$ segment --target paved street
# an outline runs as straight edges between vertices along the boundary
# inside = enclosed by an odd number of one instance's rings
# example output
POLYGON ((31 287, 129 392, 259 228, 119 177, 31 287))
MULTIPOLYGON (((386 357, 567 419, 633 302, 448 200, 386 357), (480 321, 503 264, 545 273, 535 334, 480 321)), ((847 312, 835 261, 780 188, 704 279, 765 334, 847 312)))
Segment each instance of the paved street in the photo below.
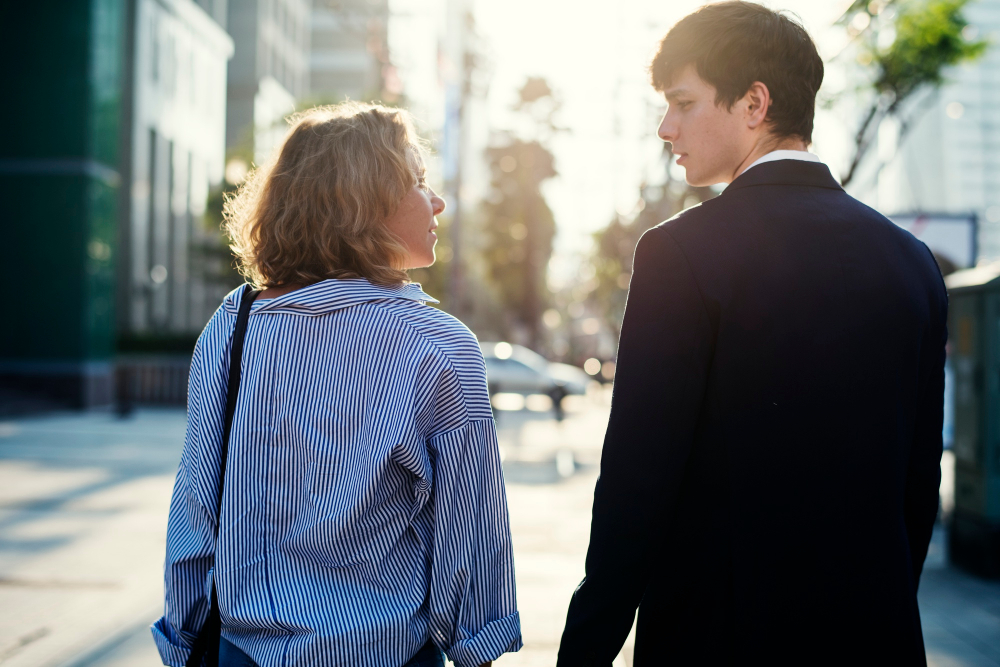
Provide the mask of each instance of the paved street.
MULTIPOLYGON (((182 411, 144 410, 124 421, 108 415, 60 415, 0 423, 0 666, 119 667, 160 664, 146 626, 160 614, 161 570, 167 506, 185 425, 182 411)), ((588 534, 590 505, 607 411, 606 393, 569 401, 567 419, 558 424, 542 408, 498 411, 498 422, 508 484, 525 648, 498 661, 498 667, 552 665, 569 596, 581 577, 588 534)), ((1000 582, 985 582, 948 567, 944 556, 944 534, 937 532, 919 592, 931 667, 1000 667, 1000 582)), ((630 666, 630 646, 626 646, 615 667, 630 666)))
POLYGON ((125 422, 103 415, 69 415, 5 422, 0 429, 0 663, 3 667, 61 665, 93 648, 97 643, 155 615, 162 588, 162 565, 167 507, 184 428, 183 413, 149 411, 125 422))

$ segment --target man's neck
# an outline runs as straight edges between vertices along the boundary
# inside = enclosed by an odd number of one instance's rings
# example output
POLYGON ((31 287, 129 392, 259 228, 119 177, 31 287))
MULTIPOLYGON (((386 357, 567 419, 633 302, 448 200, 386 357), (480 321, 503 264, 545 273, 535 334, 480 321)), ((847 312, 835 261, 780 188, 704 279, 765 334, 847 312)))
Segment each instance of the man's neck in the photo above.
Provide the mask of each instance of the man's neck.
POLYGON ((807 151, 808 147, 807 143, 799 137, 786 137, 777 139, 769 136, 762 138, 756 142, 749 153, 735 170, 732 177, 729 182, 735 179, 745 171, 759 159, 764 156, 772 152, 780 150, 807 151))

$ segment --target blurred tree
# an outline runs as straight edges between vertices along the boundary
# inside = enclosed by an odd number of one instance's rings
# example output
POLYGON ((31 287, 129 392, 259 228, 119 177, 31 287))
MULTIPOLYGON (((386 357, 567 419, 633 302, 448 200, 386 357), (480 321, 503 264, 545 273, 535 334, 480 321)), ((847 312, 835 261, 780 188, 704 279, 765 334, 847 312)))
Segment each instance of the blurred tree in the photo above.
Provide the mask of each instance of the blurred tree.
MULTIPOLYGON (((645 231, 683 210, 716 196, 710 187, 693 187, 682 181, 672 178, 668 167, 666 181, 661 185, 643 185, 640 189, 640 197, 636 205, 634 217, 630 220, 625 216, 616 214, 608 226, 594 234, 594 249, 591 261, 595 271, 596 284, 587 297, 593 310, 599 313, 604 321, 614 329, 616 334, 620 332, 632 270, 632 263, 636 245, 645 231)), ((664 144, 663 159, 668 166, 672 160, 671 144, 664 144)))
POLYGON ((492 173, 491 196, 484 204, 483 254, 488 274, 506 311, 526 332, 528 346, 537 350, 540 346, 540 319, 547 302, 547 265, 551 255, 555 228, 554 217, 541 192, 541 183, 556 175, 553 154, 539 142, 511 138, 504 143, 487 149, 486 154, 492 173))
POLYGON ((566 130, 555 124, 555 117, 561 106, 561 101, 545 79, 540 77, 529 77, 519 91, 519 100, 512 108, 523 113, 524 117, 529 122, 526 130, 529 139, 533 139, 543 143, 547 142, 555 133, 566 130))
POLYGON ((203 232, 192 239, 192 255, 206 283, 220 287, 223 291, 227 292, 243 283, 244 279, 239 272, 235 256, 230 248, 231 239, 222 229, 224 201, 235 194, 240 184, 224 180, 221 184, 213 188, 209 193, 203 220, 203 232))
POLYGON ((555 220, 541 190, 543 182, 557 175, 553 155, 546 144, 559 129, 553 120, 561 104, 545 79, 530 76, 519 91, 517 103, 513 107, 525 122, 523 133, 530 138, 522 138, 506 133, 501 141, 485 150, 491 173, 491 191, 483 205, 481 250, 488 276, 502 305, 515 326, 525 332, 527 346, 539 350, 542 346, 541 316, 548 302, 547 267, 551 255, 555 230, 555 220))
POLYGON ((447 312, 452 312, 451 294, 448 289, 449 267, 454 258, 453 253, 450 225, 441 224, 436 231, 438 242, 435 248, 436 261, 432 266, 425 268, 413 269, 408 272, 411 281, 420 283, 424 291, 440 301, 439 307, 447 312))
POLYGON ((859 40, 858 62, 871 71, 871 81, 858 92, 867 100, 860 125, 854 138, 854 155, 841 181, 846 187, 856 175, 857 170, 877 138, 880 125, 886 118, 894 118, 899 122, 898 143, 902 143, 915 122, 927 106, 908 104, 921 91, 937 91, 945 81, 945 71, 947 67, 975 60, 985 52, 989 42, 975 39, 975 30, 970 28, 962 12, 970 0, 854 0, 838 22, 853 37, 859 40))
MULTIPOLYGON (((480 256, 470 253, 463 275, 466 293, 474 295, 473 299, 468 299, 462 310, 462 321, 474 331, 481 340, 499 340, 505 337, 507 329, 503 320, 504 308, 486 274, 486 269, 480 256)), ((438 307, 447 312, 455 314, 455 295, 450 291, 451 267, 454 260, 453 240, 451 234, 453 227, 448 224, 441 224, 436 231, 439 238, 436 248, 436 263, 429 267, 409 270, 409 277, 414 282, 420 283, 426 293, 440 301, 438 307)), ((470 225, 479 223, 470 220, 470 225)))
POLYGON ((245 281, 239 272, 235 256, 230 248, 231 240, 222 228, 224 204, 227 198, 234 196, 253 166, 253 157, 252 140, 248 137, 241 145, 228 151, 223 181, 209 191, 205 209, 201 222, 201 228, 191 241, 195 264, 205 282, 218 288, 225 294, 245 281))

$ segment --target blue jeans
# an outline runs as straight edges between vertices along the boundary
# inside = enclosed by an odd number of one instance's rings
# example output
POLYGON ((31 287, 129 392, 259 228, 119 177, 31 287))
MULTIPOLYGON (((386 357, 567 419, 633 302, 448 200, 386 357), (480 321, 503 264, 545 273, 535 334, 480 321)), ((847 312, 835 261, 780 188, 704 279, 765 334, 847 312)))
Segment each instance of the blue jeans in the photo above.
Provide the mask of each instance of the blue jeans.
POLYGON ((257 667, 253 660, 240 649, 223 637, 220 641, 219 659, 218 661, 219 667, 257 667))
MULTIPOLYGON (((257 667, 252 659, 225 638, 220 638, 219 667, 257 667)), ((429 640, 404 667, 444 667, 443 653, 429 640)))
POLYGON ((442 651, 435 646, 432 641, 428 641, 409 662, 407 662, 403 667, 444 667, 444 660, 442 651))

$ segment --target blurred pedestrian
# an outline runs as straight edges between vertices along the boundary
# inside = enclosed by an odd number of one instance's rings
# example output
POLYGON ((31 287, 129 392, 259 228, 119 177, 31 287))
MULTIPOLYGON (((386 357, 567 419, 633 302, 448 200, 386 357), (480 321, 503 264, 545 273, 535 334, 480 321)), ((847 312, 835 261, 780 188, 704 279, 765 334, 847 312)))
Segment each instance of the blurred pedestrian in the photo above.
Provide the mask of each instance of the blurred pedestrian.
POLYGON ((807 150, 812 137, 815 97, 823 78, 823 64, 809 35, 793 18, 751 2, 722 2, 707 5, 676 24, 663 40, 651 67, 653 85, 670 104, 657 133, 671 145, 692 186, 728 183, 724 193, 648 231, 639 241, 621 336, 613 402, 594 502, 586 577, 572 597, 559 655, 559 666, 611 665, 636 618, 635 665, 925 665, 916 592, 938 507, 947 298, 940 273, 928 248, 884 217, 846 194, 825 165, 807 150))
POLYGON ((436 220, 446 205, 426 184, 421 150, 406 111, 349 103, 306 111, 297 117, 273 164, 255 171, 227 205, 226 226, 245 276, 261 295, 244 287, 231 292, 198 340, 191 367, 186 440, 170 510, 165 573, 165 615, 152 628, 164 664, 190 664, 192 647, 211 610, 217 606, 221 626, 220 665, 443 666, 442 649, 457 666, 477 667, 521 646, 507 508, 483 359, 474 334, 452 317, 425 304, 434 300, 408 281, 405 269, 433 264, 436 220), (227 448, 223 446, 231 348, 238 391, 227 448), (244 340, 233 328, 243 307, 248 310, 244 340))

